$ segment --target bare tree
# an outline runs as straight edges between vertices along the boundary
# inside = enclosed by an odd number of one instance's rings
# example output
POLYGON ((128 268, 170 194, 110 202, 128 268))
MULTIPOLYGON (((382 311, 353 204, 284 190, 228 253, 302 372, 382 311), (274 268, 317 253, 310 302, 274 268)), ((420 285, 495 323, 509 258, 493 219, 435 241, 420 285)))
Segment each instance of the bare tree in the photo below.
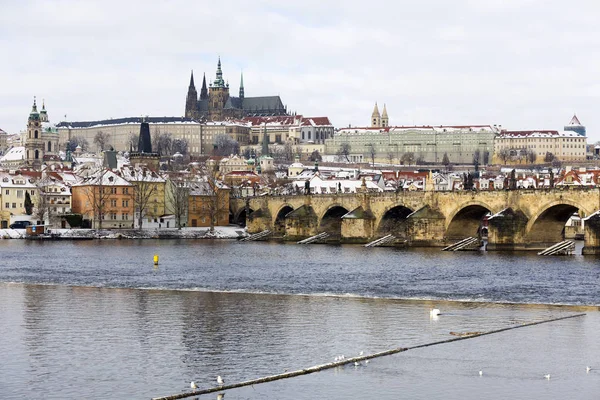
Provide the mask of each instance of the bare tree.
POLYGON ((142 229, 143 225, 143 221, 148 212, 148 210, 152 201, 158 193, 158 185, 162 179, 154 172, 144 167, 140 168, 136 168, 130 167, 127 178, 134 187, 133 193, 131 193, 131 198, 133 202, 138 222, 138 228, 142 229))
POLYGON ((483 153, 483 161, 482 161, 484 165, 488 165, 489 161, 489 151, 487 150, 486 149, 483 153))
POLYGON ((550 152, 545 153, 544 162, 549 163, 551 163, 555 158, 554 154, 550 152))
POLYGON ((85 151, 88 147, 88 140, 81 136, 73 136, 66 144, 66 150, 72 152, 76 150, 77 146, 80 146, 85 151))
POLYGON ((187 139, 183 138, 176 138, 172 140, 172 150, 173 154, 178 152, 179 153, 183 155, 186 155, 188 151, 188 143, 187 139))
POLYGON ((498 153, 498 157, 506 166, 507 161, 510 159, 511 153, 509 149, 507 148, 502 148, 498 153))
POLYGON ((169 133, 163 133, 158 129, 154 131, 151 139, 153 152, 160 154, 162 156, 169 156, 173 154, 172 149, 173 140, 172 139, 172 135, 169 133))
POLYGON ((415 158, 415 157, 414 153, 411 152, 407 152, 403 154, 400 161, 404 164, 409 165, 410 165, 414 162, 415 158))
POLYGON ((166 208, 168 212, 174 216, 177 228, 182 229, 182 220, 187 217, 188 207, 188 202, 190 190, 190 182, 186 179, 180 176, 167 180, 167 189, 166 187, 167 199, 166 208))
POLYGON ((98 131, 94 137, 93 141, 97 146, 100 151, 104 151, 108 144, 111 135, 103 131, 98 131))
POLYGON ((473 157, 472 161, 476 171, 477 171, 481 162, 481 154, 479 149, 476 149, 474 153, 473 152, 473 157))
POLYGON ((394 157, 394 153, 392 152, 388 152, 387 157, 390 164, 393 164, 394 157))
POLYGON ((288 141, 284 144, 283 151, 284 155, 284 159, 289 162, 293 162, 294 160, 294 151, 292 143, 288 141))
POLYGON ((375 163, 375 158, 376 152, 375 145, 372 143, 371 143, 367 145, 368 149, 368 153, 371 159, 372 163, 371 164, 373 168, 375 163))
POLYGON ((139 136, 132 132, 130 132, 128 136, 127 145, 129 149, 135 152, 138 151, 139 136))
POLYGON ((535 164, 535 163, 537 159, 537 153, 532 150, 528 150, 526 157, 528 163, 531 164, 535 164))
POLYGON ((342 143, 341 142, 340 147, 337 152, 337 155, 344 157, 347 162, 349 162, 349 156, 351 152, 351 145, 348 143, 342 143))
POLYGON ((94 224, 93 228, 96 228, 96 220, 97 222, 97 228, 102 230, 102 223, 108 207, 107 203, 112 192, 112 187, 104 185, 104 178, 108 171, 105 169, 101 169, 91 176, 87 178, 83 183, 86 186, 83 186, 84 194, 87 200, 87 207, 86 211, 92 214, 92 217, 94 224))
POLYGON ((311 154, 309 158, 310 161, 315 162, 320 162, 322 161, 322 157, 318 150, 314 150, 311 154))
POLYGON ((49 196, 46 192, 44 186, 38 186, 37 194, 34 206, 33 213, 38 221, 42 222, 43 224, 46 219, 49 223, 52 216, 52 208, 50 202, 49 196))
POLYGON ((214 144, 215 148, 214 149, 214 154, 218 156, 228 156, 232 154, 239 154, 239 143, 226 134, 222 134, 216 136, 214 144))

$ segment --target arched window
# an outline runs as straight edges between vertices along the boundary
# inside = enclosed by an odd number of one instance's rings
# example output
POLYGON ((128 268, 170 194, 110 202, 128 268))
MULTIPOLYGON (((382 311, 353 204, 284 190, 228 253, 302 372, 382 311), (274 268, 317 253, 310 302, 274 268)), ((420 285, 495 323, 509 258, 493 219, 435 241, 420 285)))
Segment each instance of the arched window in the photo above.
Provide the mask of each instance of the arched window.
POLYGON ((37 139, 38 137, 38 132, 36 129, 34 132, 34 138, 37 139))
POLYGON ((39 159, 39 150, 35 150, 35 159, 39 159))
POLYGON ((48 144, 47 151, 50 152, 52 151, 52 146, 50 141, 48 141, 48 144))

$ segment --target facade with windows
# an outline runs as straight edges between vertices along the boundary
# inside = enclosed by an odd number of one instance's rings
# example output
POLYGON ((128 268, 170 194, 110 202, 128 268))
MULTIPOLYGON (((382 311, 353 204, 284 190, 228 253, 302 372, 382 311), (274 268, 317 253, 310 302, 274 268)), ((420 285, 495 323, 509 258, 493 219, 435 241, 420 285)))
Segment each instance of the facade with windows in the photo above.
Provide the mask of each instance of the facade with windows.
POLYGON ((500 132, 500 126, 484 125, 462 126, 366 127, 351 127, 338 130, 331 139, 325 140, 326 154, 333 155, 339 153, 342 146, 349 145, 350 154, 361 154, 365 160, 373 160, 380 162, 414 164, 418 162, 435 163, 442 163, 445 154, 451 164, 471 164, 476 153, 479 154, 481 165, 488 156, 490 160, 494 147, 494 139, 500 132))
POLYGON ((586 148, 587 146, 586 137, 580 135, 574 131, 567 131, 561 132, 553 130, 534 130, 530 131, 504 131, 496 137, 494 145, 494 162, 500 164, 504 164, 527 163, 527 161, 535 160, 535 163, 541 163, 553 161, 549 158, 555 158, 561 161, 584 161, 586 158, 586 148), (548 153, 551 153, 552 157, 547 157, 548 153))
POLYGON ((73 213, 81 214, 84 221, 88 222, 92 229, 134 228, 134 203, 135 187, 120 176, 109 170, 101 170, 72 186, 72 207, 73 213))
POLYGON ((4 172, 0 177, 1 203, 0 209, 5 217, 2 218, 2 226, 10 224, 10 222, 15 220, 15 216, 26 216, 25 200, 28 193, 31 200, 34 204, 37 202, 38 192, 37 186, 33 182, 31 178, 20 175, 12 175, 4 172))

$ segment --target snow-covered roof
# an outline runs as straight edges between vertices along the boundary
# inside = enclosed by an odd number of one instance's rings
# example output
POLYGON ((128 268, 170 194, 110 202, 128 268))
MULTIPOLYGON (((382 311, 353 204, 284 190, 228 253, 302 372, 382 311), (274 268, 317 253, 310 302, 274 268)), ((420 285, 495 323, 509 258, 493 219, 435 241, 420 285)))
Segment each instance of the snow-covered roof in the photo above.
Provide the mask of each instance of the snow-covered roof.
POLYGON ((571 131, 544 130, 543 130, 530 130, 526 131, 503 131, 498 137, 498 139, 511 138, 542 138, 575 137, 582 138, 582 136, 575 132, 571 131))
POLYGON ((164 183, 166 180, 155 172, 147 168, 143 167, 134 167, 130 165, 124 165, 118 169, 118 173, 121 177, 130 182, 147 182, 164 183))
POLYGON ((447 126, 442 125, 438 126, 403 126, 381 127, 351 127, 338 130, 338 134, 350 135, 383 134, 381 133, 397 134, 413 132, 418 132, 426 134, 451 133, 500 133, 500 130, 498 126, 486 125, 473 125, 447 126))
POLYGON ((199 125, 200 123, 190 118, 176 117, 127 117, 125 118, 111 119, 94 121, 62 122, 58 123, 56 128, 62 128, 77 129, 108 126, 133 124, 138 126, 142 122, 146 122, 150 124, 194 124, 199 125))
POLYGON ((90 176, 85 178, 80 182, 72 186, 132 186, 131 184, 121 177, 112 171, 107 169, 103 169, 90 176))
POLYGON ((21 146, 17 146, 10 149, 9 149, 7 153, 3 156, 0 159, 0 163, 5 162, 16 161, 25 159, 25 147, 21 146))

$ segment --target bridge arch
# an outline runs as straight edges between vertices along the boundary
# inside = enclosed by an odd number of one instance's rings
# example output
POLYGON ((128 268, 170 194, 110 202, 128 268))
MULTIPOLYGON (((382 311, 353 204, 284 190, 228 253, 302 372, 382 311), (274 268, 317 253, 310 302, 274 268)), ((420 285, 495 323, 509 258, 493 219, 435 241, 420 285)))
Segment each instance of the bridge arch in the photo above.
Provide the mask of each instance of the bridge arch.
POLYGON ((402 237, 406 235, 406 219, 414 210, 403 204, 398 204, 386 209, 380 219, 377 226, 377 235, 383 235, 392 234, 397 237, 402 237))
POLYGON ((449 241, 463 239, 467 237, 476 237, 481 235, 481 230, 484 217, 489 213, 494 213, 494 209, 486 203, 478 201, 472 201, 461 205, 454 210, 446 219, 445 236, 449 241))
POLYGON ((282 205, 276 215, 273 225, 274 230, 273 232, 277 235, 284 236, 286 232, 286 223, 285 219, 286 215, 293 211, 294 209, 292 206, 286 203, 286 204, 282 205))
MULTIPOLYGON (((246 226, 247 222, 248 215, 247 216, 246 209, 247 208, 240 208, 242 209, 238 210, 236 214, 234 214, 233 218, 233 223, 243 227, 244 226, 246 226)), ((247 213, 250 214, 255 211, 251 208, 248 209, 249 213, 247 213)))
POLYGON ((337 236, 341 236, 342 216, 350 211, 343 206, 338 204, 334 204, 327 208, 327 209, 319 219, 319 232, 326 232, 337 236))
POLYGON ((564 240, 564 234, 565 226, 570 217, 579 211, 584 213, 587 216, 594 212, 593 210, 587 210, 579 204, 573 201, 565 199, 560 199, 541 206, 535 214, 530 217, 525 230, 525 238, 528 243, 537 243, 544 246, 550 245, 564 240))

